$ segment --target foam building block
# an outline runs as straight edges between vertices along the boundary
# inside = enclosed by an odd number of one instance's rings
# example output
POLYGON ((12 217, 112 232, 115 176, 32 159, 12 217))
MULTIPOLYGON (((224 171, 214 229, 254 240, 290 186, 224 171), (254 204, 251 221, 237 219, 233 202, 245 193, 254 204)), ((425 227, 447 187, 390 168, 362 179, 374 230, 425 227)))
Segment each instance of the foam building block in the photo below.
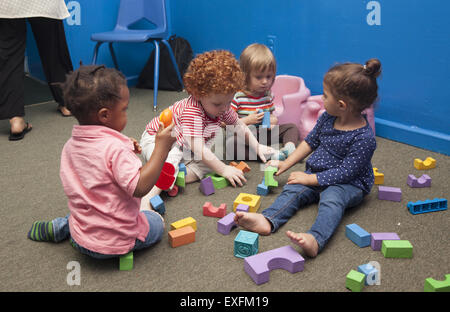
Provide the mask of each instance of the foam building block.
POLYGON ((266 185, 265 184, 265 179, 264 177, 261 183, 262 184, 258 184, 257 189, 257 194, 260 195, 264 196, 268 195, 269 191, 269 187, 266 185))
POLYGON ((235 213, 237 205, 242 204, 248 205, 249 207, 249 212, 255 212, 259 209, 261 202, 261 196, 252 194, 244 193, 240 193, 235 200, 233 204, 233 210, 235 213))
POLYGON ((273 176, 275 172, 277 172, 278 169, 275 167, 269 166, 265 168, 264 173, 264 182, 266 186, 277 187, 278 187, 278 183, 274 178, 273 176))
POLYGON ((349 289, 354 292, 361 292, 364 287, 365 281, 365 277, 366 277, 363 273, 353 270, 352 270, 347 274, 346 278, 346 282, 345 285, 347 289, 349 289))
POLYGON ((426 201, 409 202, 407 203, 407 207, 410 213, 415 215, 418 214, 438 211, 447 210, 448 204, 448 203, 447 199, 440 198, 436 198, 431 200, 429 199, 424 200, 426 201))
POLYGON ((358 225, 356 224, 350 224, 346 226, 345 236, 348 238, 357 245, 362 248, 362 247, 366 247, 370 245, 371 243, 371 238, 370 234, 358 225))
POLYGON ((261 123, 262 128, 270 128, 271 124, 270 123, 270 112, 266 111, 264 113, 263 119, 261 123))
POLYGON ((221 218, 225 216, 227 207, 226 203, 222 203, 219 207, 214 207, 211 202, 205 202, 205 203, 203 206, 203 215, 206 216, 216 217, 221 218))
POLYGON ((400 202, 402 197, 402 193, 400 188, 384 186, 379 186, 378 189, 378 199, 383 200, 387 200, 400 202))
POLYGON ((230 162, 230 165, 233 166, 242 171, 245 173, 251 171, 251 169, 246 162, 242 161, 238 164, 237 163, 233 161, 234 162, 230 162))
POLYGON ((236 213, 231 212, 219 220, 217 224, 217 231, 222 234, 226 235, 230 234, 231 230, 236 227, 237 227, 237 225, 234 220, 235 214, 236 213))
POLYGON ((379 172, 378 173, 378 168, 373 168, 374 178, 375 178, 374 183, 374 184, 378 185, 380 184, 384 184, 384 174, 379 172))
POLYGON ((365 264, 358 266, 358 272, 362 273, 365 275, 364 284, 367 285, 375 285, 375 284, 379 279, 379 272, 375 267, 368 263, 366 264, 365 264))
POLYGON ((227 179, 215 173, 209 173, 205 176, 207 177, 211 177, 213 185, 215 190, 221 189, 226 187, 231 184, 230 183, 227 179))
POLYGON ((149 199, 151 205, 155 211, 161 214, 165 214, 165 207, 164 203, 159 195, 157 195, 149 199))
POLYGON ((249 206, 244 204, 238 204, 236 208, 236 211, 241 211, 248 212, 249 210, 249 206))
POLYGON ((155 184, 157 187, 163 190, 166 190, 170 188, 175 180, 175 168, 171 163, 165 162, 157 182, 155 184))
POLYGON ((407 183, 410 187, 415 188, 431 187, 431 179, 428 175, 424 174, 421 177, 417 178, 414 175, 410 174, 409 174, 407 179, 407 183))
POLYGON ((185 187, 185 172, 181 171, 179 171, 177 175, 177 177, 175 183, 176 185, 181 187, 185 187))
POLYGON ((187 226, 185 227, 179 228, 168 232, 168 239, 170 244, 173 248, 195 242, 195 231, 191 226, 187 226))
POLYGON ((274 249, 251 256, 244 258, 244 270, 258 286, 269 281, 269 275, 271 270, 279 269, 283 269, 293 273, 303 271, 304 267, 304 259, 292 246, 289 245, 274 249))
POLYGON ((427 157, 424 161, 418 158, 414 159, 414 167, 419 170, 424 170, 431 169, 436 167, 436 160, 431 157, 427 157))
POLYGON ((385 232, 387 233, 372 233, 371 236, 371 248, 375 251, 380 251, 381 249, 383 239, 384 240, 400 240, 399 235, 398 237, 397 233, 389 232, 385 232))
POLYGON ((179 166, 179 172, 184 172, 185 176, 187 173, 187 169, 184 163, 180 163, 179 166))
POLYGON ((234 241, 234 254, 236 257, 243 258, 254 255, 258 253, 258 248, 259 234, 250 231, 240 230, 234 241))
POLYGON ((119 257, 119 267, 121 271, 128 271, 133 269, 133 253, 131 250, 130 252, 126 254, 119 257))
POLYGON ((424 292, 450 292, 450 274, 446 274, 444 279, 443 281, 432 279, 434 278, 427 278, 425 281, 424 288, 424 292))
POLYGON ((171 230, 178 229, 183 227, 190 226, 196 231, 197 229, 197 224, 195 219, 191 217, 187 217, 187 218, 182 219, 175 222, 171 223, 171 230))
POLYGON ((215 193, 215 189, 212 180, 213 179, 209 176, 200 181, 200 185, 199 188, 202 192, 203 194, 207 196, 212 194, 215 193))
POLYGON ((409 241, 405 240, 383 240, 381 250, 385 258, 412 258, 413 254, 413 247, 411 243, 409 241))

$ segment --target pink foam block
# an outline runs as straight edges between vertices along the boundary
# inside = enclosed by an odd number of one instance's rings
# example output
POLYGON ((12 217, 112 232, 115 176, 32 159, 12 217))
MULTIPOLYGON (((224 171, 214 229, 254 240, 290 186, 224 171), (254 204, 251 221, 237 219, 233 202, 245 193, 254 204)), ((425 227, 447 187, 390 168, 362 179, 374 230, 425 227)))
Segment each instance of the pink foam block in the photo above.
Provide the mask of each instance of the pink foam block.
POLYGON ((231 230, 235 227, 237 227, 237 225, 234 220, 235 214, 234 212, 231 212, 219 220, 217 224, 217 231, 222 234, 227 235, 229 234, 231 230))
POLYGON ((200 183, 200 187, 199 187, 203 194, 207 196, 214 193, 215 191, 211 176, 209 176, 206 178, 201 180, 200 183))
POLYGON ((211 202, 205 202, 205 204, 203 206, 203 215, 206 216, 216 217, 220 218, 224 217, 226 213, 227 205, 224 203, 223 203, 218 207, 214 207, 211 202))
POLYGON ((371 236, 371 248, 376 251, 382 250, 381 249, 383 239, 384 240, 400 240, 399 235, 398 237, 397 233, 390 232, 388 233, 372 233, 371 236))
POLYGON ((253 280, 258 285, 269 281, 269 274, 271 270, 278 269, 283 269, 293 273, 303 271, 304 267, 304 259, 292 246, 289 245, 282 247, 244 258, 244 270, 253 280))
POLYGON ((379 186, 378 191, 378 198, 382 200, 398 201, 399 202, 401 201, 402 193, 400 188, 384 186, 379 186))
POLYGON ((428 175, 424 174, 421 177, 417 178, 414 175, 410 174, 407 179, 407 183, 410 187, 417 188, 430 187, 431 185, 431 179, 428 175))

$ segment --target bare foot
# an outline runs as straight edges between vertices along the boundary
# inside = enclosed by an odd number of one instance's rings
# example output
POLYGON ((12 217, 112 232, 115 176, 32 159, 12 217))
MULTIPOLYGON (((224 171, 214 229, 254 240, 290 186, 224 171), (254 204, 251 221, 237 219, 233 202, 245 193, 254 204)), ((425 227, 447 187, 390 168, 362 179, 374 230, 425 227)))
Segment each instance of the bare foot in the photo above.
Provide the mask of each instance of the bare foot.
POLYGON ((295 233, 291 231, 287 231, 286 234, 291 240, 294 243, 298 245, 305 251, 306 255, 307 255, 312 258, 317 256, 319 247, 317 242, 313 235, 306 233, 295 233))
POLYGON ((57 109, 58 109, 58 110, 61 114, 63 117, 67 117, 72 116, 71 112, 68 110, 66 106, 59 105, 57 109))
POLYGON ((263 235, 269 235, 271 232, 271 225, 269 221, 261 214, 257 213, 250 213, 241 211, 237 211, 234 221, 240 226, 247 230, 263 235))
POLYGON ((11 133, 16 134, 16 133, 20 133, 26 129, 28 126, 28 130, 32 128, 32 125, 26 123, 23 117, 14 117, 9 120, 10 121, 11 133))

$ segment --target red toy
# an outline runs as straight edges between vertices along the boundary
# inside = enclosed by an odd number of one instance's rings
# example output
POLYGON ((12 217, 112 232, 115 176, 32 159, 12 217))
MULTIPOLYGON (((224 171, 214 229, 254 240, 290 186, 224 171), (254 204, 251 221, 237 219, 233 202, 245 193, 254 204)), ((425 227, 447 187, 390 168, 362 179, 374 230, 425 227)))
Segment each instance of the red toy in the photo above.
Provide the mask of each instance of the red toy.
POLYGON ((159 188, 163 190, 166 190, 170 188, 175 180, 175 175, 174 177, 175 171, 175 167, 171 164, 167 162, 164 163, 164 164, 158 180, 155 185, 159 188))
POLYGON ((205 202, 205 204, 203 206, 203 214, 204 216, 208 216, 222 218, 225 216, 226 212, 227 205, 224 203, 221 204, 218 208, 213 206, 211 202, 205 202))

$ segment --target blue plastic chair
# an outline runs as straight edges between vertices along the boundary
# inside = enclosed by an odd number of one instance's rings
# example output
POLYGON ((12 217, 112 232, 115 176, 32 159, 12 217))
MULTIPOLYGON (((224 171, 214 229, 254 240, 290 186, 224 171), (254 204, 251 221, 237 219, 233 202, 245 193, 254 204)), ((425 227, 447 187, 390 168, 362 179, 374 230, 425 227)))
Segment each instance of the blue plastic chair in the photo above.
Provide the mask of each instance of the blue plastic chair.
POLYGON ((96 64, 99 47, 105 42, 109 42, 109 48, 114 64, 115 68, 119 70, 118 62, 113 49, 113 42, 153 42, 155 46, 154 84, 154 100, 153 107, 155 112, 157 108, 158 78, 159 80, 160 41, 167 46, 170 57, 176 71, 180 83, 184 87, 180 73, 171 47, 167 40, 169 37, 166 12, 165 0, 121 0, 116 25, 113 31, 91 34, 91 40, 97 41, 94 51, 92 64, 96 64), (130 26, 142 20, 145 19, 156 26, 154 29, 129 29, 130 26))

